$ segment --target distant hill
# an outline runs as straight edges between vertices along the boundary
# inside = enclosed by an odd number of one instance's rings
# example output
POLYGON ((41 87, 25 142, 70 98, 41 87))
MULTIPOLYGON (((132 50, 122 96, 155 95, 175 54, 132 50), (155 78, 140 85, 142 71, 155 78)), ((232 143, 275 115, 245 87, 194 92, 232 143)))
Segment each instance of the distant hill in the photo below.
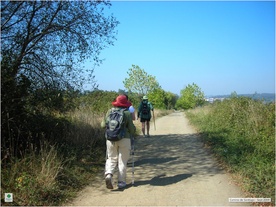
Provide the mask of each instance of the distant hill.
MULTIPOLYGON (((238 96, 243 97, 241 96, 245 97, 249 97, 257 100, 263 100, 267 102, 275 102, 275 93, 257 93, 253 94, 238 94, 238 96)), ((228 98, 232 95, 217 95, 213 96, 209 96, 206 98, 221 99, 228 98)))

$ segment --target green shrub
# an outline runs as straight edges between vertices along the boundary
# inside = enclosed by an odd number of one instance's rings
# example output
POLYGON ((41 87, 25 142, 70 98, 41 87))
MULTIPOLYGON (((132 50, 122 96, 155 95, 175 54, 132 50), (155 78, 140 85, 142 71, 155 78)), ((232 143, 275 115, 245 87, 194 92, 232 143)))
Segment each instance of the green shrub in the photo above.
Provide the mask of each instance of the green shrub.
POLYGON ((200 110, 189 111, 186 113, 192 124, 196 125, 203 136, 204 141, 208 143, 212 148, 215 154, 217 154, 223 162, 227 164, 232 172, 239 174, 242 178, 243 188, 257 197, 270 197, 275 203, 275 116, 275 103, 265 103, 245 97, 233 97, 222 102, 216 102, 212 105, 200 110))

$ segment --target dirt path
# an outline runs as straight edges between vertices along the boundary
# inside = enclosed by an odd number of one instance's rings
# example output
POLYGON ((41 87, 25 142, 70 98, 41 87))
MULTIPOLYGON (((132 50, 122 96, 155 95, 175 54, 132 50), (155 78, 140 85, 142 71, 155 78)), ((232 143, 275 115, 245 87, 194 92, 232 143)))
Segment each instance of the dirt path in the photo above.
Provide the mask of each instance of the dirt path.
MULTIPOLYGON (((195 130, 189 124, 183 113, 174 113, 156 120, 156 132, 151 125, 151 138, 145 138, 137 137, 135 145, 135 186, 131 185, 132 176, 131 172, 132 168, 130 162, 128 169, 128 176, 127 180, 129 184, 127 188, 123 190, 116 189, 111 191, 105 188, 105 184, 102 175, 93 183, 80 192, 78 197, 71 203, 66 205, 83 206, 180 206, 225 206, 250 205, 247 203, 229 203, 229 198, 241 198, 245 197, 236 185, 232 183, 230 178, 218 165, 211 155, 207 151, 199 140, 195 130)), ((112 181, 116 182, 116 175, 112 181)))

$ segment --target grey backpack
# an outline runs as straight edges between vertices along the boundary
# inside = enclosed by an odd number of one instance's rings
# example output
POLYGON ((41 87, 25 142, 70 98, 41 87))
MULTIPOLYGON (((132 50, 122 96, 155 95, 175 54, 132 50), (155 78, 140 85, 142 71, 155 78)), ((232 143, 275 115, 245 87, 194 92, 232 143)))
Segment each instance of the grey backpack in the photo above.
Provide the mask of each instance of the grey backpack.
POLYGON ((106 122, 106 129, 105 136, 107 140, 113 141, 117 141, 123 138, 124 138, 125 134, 124 123, 124 111, 128 109, 124 108, 122 109, 118 109, 112 108, 106 122))

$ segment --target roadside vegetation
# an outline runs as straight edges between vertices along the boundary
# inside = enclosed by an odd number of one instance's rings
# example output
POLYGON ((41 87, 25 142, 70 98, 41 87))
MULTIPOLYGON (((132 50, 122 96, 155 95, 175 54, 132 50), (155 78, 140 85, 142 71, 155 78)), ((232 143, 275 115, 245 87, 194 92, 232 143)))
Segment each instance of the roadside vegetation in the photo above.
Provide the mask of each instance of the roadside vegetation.
POLYGON ((66 114, 58 114, 45 116, 39 115, 31 119, 27 120, 31 128, 28 129, 29 138, 39 139, 38 143, 24 143, 27 145, 25 149, 18 149, 18 155, 11 155, 8 151, 15 151, 16 144, 10 149, 5 149, 6 153, 2 158, 1 169, 2 167, 1 178, 1 205, 7 205, 32 206, 34 205, 57 206, 74 196, 76 192, 93 180, 93 176, 102 168, 104 162, 105 148, 103 135, 103 131, 100 127, 99 121, 102 117, 86 107, 81 109, 77 109, 66 114), (6 192, 14 193, 14 203, 5 203, 3 197, 6 192))
POLYGON ((103 146, 102 133, 96 121, 99 115, 92 110, 84 116, 78 116, 80 91, 84 83, 90 83, 91 90, 96 88, 93 73, 94 66, 101 63, 99 55, 102 50, 115 42, 117 33, 116 28, 119 23, 112 14, 108 15, 105 11, 111 6, 111 2, 101 1, 1 1, 1 205, 23 206, 28 205, 58 205, 78 189, 87 183, 88 177, 97 170, 101 162, 99 155, 104 152, 103 146), (13 193, 13 203, 4 203, 4 193, 13 193), (91 60, 91 68, 85 68, 83 65, 87 60, 91 60), (90 162, 89 166, 86 162, 90 162))
MULTIPOLYGON (((35 107, 27 104, 28 108, 32 108, 37 113, 25 112, 24 120, 21 116, 21 133, 17 140, 10 132, 15 132, 14 122, 10 119, 7 123, 10 128, 1 128, 8 130, 2 134, 6 135, 6 145, 2 145, 1 176, 1 204, 16 206, 35 205, 56 206, 64 204, 74 197, 79 190, 93 181, 94 178, 103 172, 105 160, 105 146, 104 129, 100 128, 100 123, 107 110, 119 93, 112 91, 103 91, 97 90, 90 93, 81 94, 75 97, 73 101, 65 102, 66 98, 61 102, 53 100, 51 101, 57 104, 55 108, 72 108, 64 113, 56 110, 47 108, 42 102, 35 107), (13 193, 14 197, 14 203, 4 203, 4 194, 6 192, 13 193), (62 106, 56 103, 62 103, 62 106)), ((168 114, 169 110, 155 109, 155 118, 168 114)), ((140 121, 135 121, 138 136, 141 130, 140 121)), ((136 109, 140 100, 137 96, 133 102, 136 109)))
POLYGON ((253 100, 252 98, 232 96, 232 97, 221 102, 219 101, 207 106, 186 111, 186 114, 192 124, 196 126, 202 135, 204 141, 218 157, 236 177, 243 190, 248 193, 248 197, 267 198, 271 198, 275 205, 275 102, 271 103, 265 103, 259 100, 253 100))

